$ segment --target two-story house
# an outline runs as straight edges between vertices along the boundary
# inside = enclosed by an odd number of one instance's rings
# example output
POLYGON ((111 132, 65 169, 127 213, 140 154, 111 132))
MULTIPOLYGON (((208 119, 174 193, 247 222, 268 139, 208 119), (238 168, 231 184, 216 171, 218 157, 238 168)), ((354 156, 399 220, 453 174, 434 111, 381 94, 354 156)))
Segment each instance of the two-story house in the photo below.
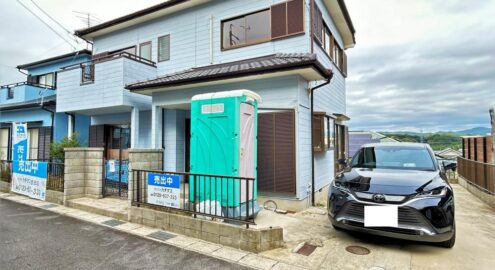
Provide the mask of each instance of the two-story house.
POLYGON ((49 151, 51 142, 61 140, 74 132, 78 133, 80 142, 87 145, 88 137, 89 117, 76 114, 56 113, 57 78, 58 70, 64 66, 82 63, 91 60, 91 51, 87 50, 78 51, 49 58, 30 63, 17 66, 18 70, 27 76, 26 81, 0 86, 0 160, 11 159, 11 152, 12 122, 26 122, 28 127, 29 159, 49 159, 49 151))
MULTIPOLYGON (((258 189, 261 203, 268 198, 277 200, 280 207, 298 211, 322 195, 337 171, 337 160, 346 156, 347 146, 345 79, 347 75, 347 59, 345 50, 355 45, 354 28, 343 0, 232 0, 226 1, 204 0, 171 0, 92 27, 76 31, 76 35, 93 43, 93 62, 84 67, 69 68, 59 73, 59 88, 57 112, 74 112, 91 115, 90 146, 103 146, 109 149, 122 148, 122 131, 126 131, 125 141, 130 141, 125 147, 164 148, 164 171, 189 171, 190 112, 191 97, 197 94, 242 89, 254 91, 262 97, 258 118, 258 189)), ((219 153, 211 153, 212 160, 219 153)))

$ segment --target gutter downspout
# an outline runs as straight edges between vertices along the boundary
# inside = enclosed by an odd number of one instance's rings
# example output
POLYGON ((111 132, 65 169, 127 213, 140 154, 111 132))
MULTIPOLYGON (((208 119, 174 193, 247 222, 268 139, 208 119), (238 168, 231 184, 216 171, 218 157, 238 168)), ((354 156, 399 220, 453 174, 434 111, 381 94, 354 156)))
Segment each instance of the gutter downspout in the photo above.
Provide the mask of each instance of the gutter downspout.
POLYGON ((51 128, 50 141, 50 145, 52 145, 54 136, 54 118, 55 112, 48 109, 42 104, 41 107, 42 110, 46 111, 51 113, 51 128))
POLYGON ((333 73, 331 73, 331 74, 327 79, 327 81, 310 89, 311 101, 311 110, 310 114, 311 124, 311 154, 312 164, 311 169, 312 173, 311 192, 311 198, 312 206, 315 206, 315 197, 314 199, 315 191, 315 153, 313 145, 313 133, 314 125, 313 121, 314 107, 314 91, 330 83, 332 78, 333 78, 333 73))

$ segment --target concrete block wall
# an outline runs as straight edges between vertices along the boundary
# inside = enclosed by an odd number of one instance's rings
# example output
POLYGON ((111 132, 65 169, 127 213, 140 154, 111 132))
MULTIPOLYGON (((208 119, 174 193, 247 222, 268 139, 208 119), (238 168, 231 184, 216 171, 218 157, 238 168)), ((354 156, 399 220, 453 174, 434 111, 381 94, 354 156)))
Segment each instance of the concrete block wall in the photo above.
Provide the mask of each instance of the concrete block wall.
POLYGON ((11 183, 5 182, 0 180, 0 192, 10 192, 10 189, 11 183))
POLYGON ((63 200, 66 205, 68 200, 86 196, 94 198, 102 198, 103 161, 103 148, 65 148, 65 175, 64 193, 63 200))
POLYGON ((160 211, 147 208, 132 206, 130 209, 129 218, 131 222, 153 227, 177 233, 211 242, 220 244, 256 253, 277 248, 284 246, 283 237, 283 229, 279 227, 265 228, 261 229, 247 228, 243 226, 238 226, 225 223, 206 220, 183 215, 160 211))
MULTIPOLYGON (((128 163, 129 171, 128 196, 129 206, 133 205, 132 204, 133 196, 135 195, 133 179, 135 173, 131 172, 134 170, 163 170, 163 149, 139 149, 133 148, 129 150, 129 165, 128 163)), ((142 191, 141 196, 144 196, 144 189, 146 182, 146 180, 141 181, 141 185, 142 191)))
POLYGON ((58 204, 63 204, 64 200, 64 192, 59 191, 49 190, 47 188, 46 193, 45 201, 58 204))

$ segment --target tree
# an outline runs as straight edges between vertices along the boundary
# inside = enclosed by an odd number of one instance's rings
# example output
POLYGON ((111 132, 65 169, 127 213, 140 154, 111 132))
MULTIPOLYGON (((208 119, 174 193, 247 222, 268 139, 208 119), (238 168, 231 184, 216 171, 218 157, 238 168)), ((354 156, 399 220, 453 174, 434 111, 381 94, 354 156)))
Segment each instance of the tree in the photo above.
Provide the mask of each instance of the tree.
POLYGON ((63 138, 60 142, 55 142, 51 144, 50 149, 50 156, 53 162, 64 162, 65 158, 65 153, 64 148, 70 148, 79 147, 81 146, 78 139, 78 134, 74 132, 72 136, 63 138))

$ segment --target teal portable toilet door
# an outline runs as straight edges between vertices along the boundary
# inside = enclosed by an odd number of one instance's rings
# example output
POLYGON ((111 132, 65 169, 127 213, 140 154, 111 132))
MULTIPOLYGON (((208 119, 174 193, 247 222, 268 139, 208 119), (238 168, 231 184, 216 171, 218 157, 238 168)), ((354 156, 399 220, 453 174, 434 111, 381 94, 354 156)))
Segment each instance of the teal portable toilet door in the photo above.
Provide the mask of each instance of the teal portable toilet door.
MULTIPOLYGON (((240 155, 239 162, 239 176, 242 177, 254 178, 255 166, 254 162, 255 158, 254 156, 255 154, 254 143, 255 139, 254 116, 254 106, 250 104, 246 103, 240 103, 240 140, 239 151, 240 155)), ((246 180, 241 180, 241 203, 246 202, 246 180)), ((253 200, 253 185, 254 181, 249 181, 249 200, 253 200)))

